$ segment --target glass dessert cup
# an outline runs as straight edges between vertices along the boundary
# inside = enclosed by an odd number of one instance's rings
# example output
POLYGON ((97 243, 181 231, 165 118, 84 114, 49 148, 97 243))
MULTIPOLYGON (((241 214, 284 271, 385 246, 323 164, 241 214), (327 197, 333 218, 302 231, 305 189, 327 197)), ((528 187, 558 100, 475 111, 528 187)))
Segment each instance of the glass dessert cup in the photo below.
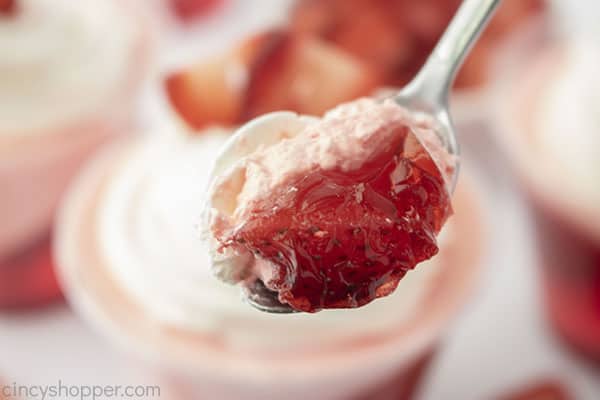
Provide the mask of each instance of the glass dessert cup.
MULTIPOLYGON (((544 132, 537 132, 532 116, 541 103, 542 91, 548 88, 547 82, 552 82, 559 77, 569 57, 568 48, 569 42, 552 31, 549 26, 537 23, 530 26, 516 37, 501 51, 495 67, 506 72, 493 91, 495 108, 493 121, 497 138, 521 184, 532 215, 536 235, 540 266, 540 275, 547 315, 552 325, 565 342, 580 353, 595 360, 600 361, 600 229, 598 223, 600 216, 600 207, 586 196, 580 181, 573 182, 563 173, 556 169, 559 162, 547 151, 543 151, 544 132)), ((599 133, 594 131, 588 133, 595 136, 599 133)))
MULTIPOLYGON (((54 275, 50 252, 50 232, 55 210, 66 187, 85 161, 104 143, 131 130, 137 97, 149 61, 150 47, 144 22, 138 15, 132 3, 123 2, 116 7, 125 18, 141 22, 132 37, 130 62, 121 72, 119 83, 105 99, 93 109, 50 118, 48 123, 35 121, 30 127, 16 130, 0 121, 0 185, 2 193, 0 197, 0 218, 3 222, 0 231, 0 309, 40 305, 60 297, 60 291, 54 275)), ((58 93, 55 101, 67 103, 73 102, 68 92, 64 94, 58 93)), ((28 118, 36 120, 36 108, 32 104, 28 118)), ((45 84, 51 74, 48 70, 47 75, 39 78, 45 84)), ((62 29, 59 21, 55 25, 49 24, 50 28, 62 29)), ((44 41, 40 39, 39 46, 44 47, 44 41)), ((54 45, 49 37, 47 45, 54 45)), ((18 7, 14 18, 19 18, 18 7)), ((26 43, 35 47, 39 43, 26 43)), ((101 76, 90 78, 100 80, 101 76)), ((12 68, 9 61, 8 72, 12 68)), ((24 50, 25 57, 30 54, 24 50)))
MULTIPOLYGON (((237 288, 224 285, 209 275, 208 254, 202 254, 206 264, 192 264, 189 268, 205 269, 207 283, 196 282, 196 293, 211 293, 222 288, 231 289, 224 305, 217 305, 223 298, 208 299, 210 306, 201 309, 219 321, 212 330, 202 325, 191 328, 176 318, 170 321, 164 319, 140 299, 147 295, 150 302, 164 294, 156 292, 134 295, 135 290, 114 273, 127 269, 127 265, 109 266, 111 256, 103 253, 113 251, 98 236, 98 221, 110 223, 103 213, 112 184, 124 173, 119 169, 127 163, 133 151, 145 146, 142 140, 123 142, 105 151, 80 176, 68 196, 57 221, 55 251, 62 285, 71 304, 86 320, 159 376, 164 391, 183 398, 259 399, 284 397, 290 399, 314 398, 318 399, 409 398, 431 357, 471 291, 478 276, 483 237, 476 193, 466 171, 457 191, 454 204, 456 214, 450 219, 446 242, 436 260, 429 280, 422 281, 408 316, 397 321, 393 314, 403 314, 395 307, 384 317, 376 311, 384 301, 398 302, 393 295, 370 306, 352 310, 323 311, 317 315, 297 314, 284 316, 261 313, 240 302, 237 288), (339 330, 332 333, 330 323, 345 325, 360 315, 360 324, 389 324, 390 329, 377 329, 349 326, 350 330, 360 332, 350 334, 339 330), (227 310, 232 307, 239 309, 232 318, 227 310)), ((165 249, 166 257, 165 269, 186 258, 165 249)), ((136 212, 149 197, 135 192, 132 212, 136 212)), ((405 279, 416 273, 434 265, 429 262, 410 272, 405 279)), ((153 177, 138 187, 145 188, 152 184, 153 177)), ((402 293, 407 281, 403 280, 397 290, 402 293)), ((163 171, 169 168, 155 161, 163 171)), ((196 179, 185 186, 198 185, 196 179)), ((202 134, 190 141, 202 140, 202 134)), ((152 232, 141 230, 145 237, 152 232)), ((147 219, 131 217, 130 221, 147 219)), ((136 186, 131 180, 126 187, 136 186)), ((183 175, 175 171, 173 177, 183 175)), ((187 216, 193 224, 194 216, 187 216)))

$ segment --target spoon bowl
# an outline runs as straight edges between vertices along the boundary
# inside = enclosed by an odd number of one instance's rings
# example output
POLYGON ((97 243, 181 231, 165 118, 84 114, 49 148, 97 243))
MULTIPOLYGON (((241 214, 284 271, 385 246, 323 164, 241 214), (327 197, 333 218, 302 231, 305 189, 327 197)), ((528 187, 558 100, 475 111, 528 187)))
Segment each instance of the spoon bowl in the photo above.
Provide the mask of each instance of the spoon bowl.
POLYGON ((297 311, 279 301, 277 292, 272 291, 265 286, 264 282, 259 279, 257 279, 252 282, 245 285, 243 291, 244 301, 253 307, 261 311, 270 313, 283 314, 296 313, 297 311))

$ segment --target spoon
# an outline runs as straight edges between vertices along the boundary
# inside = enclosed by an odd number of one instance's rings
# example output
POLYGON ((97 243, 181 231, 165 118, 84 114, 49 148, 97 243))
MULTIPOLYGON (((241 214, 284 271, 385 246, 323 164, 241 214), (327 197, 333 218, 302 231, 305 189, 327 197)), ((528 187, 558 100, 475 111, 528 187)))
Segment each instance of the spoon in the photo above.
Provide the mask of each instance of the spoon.
MULTIPOLYGON (((424 65, 413 80, 394 96, 394 100, 400 105, 412 111, 426 113, 432 116, 439 125, 438 133, 442 143, 450 154, 458 156, 459 146, 448 108, 448 100, 451 87, 457 72, 462 64, 471 47, 479 36, 501 0, 464 0, 445 32, 424 65)), ((264 144, 275 143, 278 139, 279 125, 272 121, 285 119, 291 113, 279 112, 262 116, 250 122, 235 133, 226 144, 217 157, 211 176, 214 177, 244 155, 264 144)), ((279 302, 277 293, 268 289, 259 278, 245 285, 242 297, 246 302, 260 311, 272 313, 292 313, 296 311, 287 305, 279 302)), ((450 188, 453 192, 458 177, 458 165, 450 183, 450 188)), ((287 129, 296 129, 287 125, 287 129)))

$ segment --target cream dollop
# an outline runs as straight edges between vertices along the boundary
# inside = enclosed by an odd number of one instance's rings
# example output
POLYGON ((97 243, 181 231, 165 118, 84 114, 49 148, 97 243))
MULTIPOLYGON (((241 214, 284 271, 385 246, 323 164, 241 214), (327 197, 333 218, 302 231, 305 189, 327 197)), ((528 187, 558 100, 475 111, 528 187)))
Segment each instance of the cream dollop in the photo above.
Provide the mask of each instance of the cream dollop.
POLYGON ((553 180, 562 187, 577 193, 582 201, 600 210, 600 74, 600 51, 596 44, 584 40, 571 42, 565 49, 566 53, 562 55, 562 64, 556 69, 558 73, 552 76, 539 95, 539 101, 535 109, 533 127, 540 153, 546 155, 548 162, 545 167, 554 175, 553 180))
POLYGON ((110 106, 112 96, 127 83, 129 68, 137 55, 134 49, 139 40, 140 27, 121 1, 107 0, 17 0, 17 12, 13 15, 0 18, 0 134, 18 135, 44 132, 58 125, 85 117, 97 112, 102 107, 110 106))
POLYGON ((422 311, 420 305, 429 292, 440 271, 438 262, 434 260, 425 263, 417 270, 409 272, 394 294, 359 309, 349 310, 328 310, 318 314, 275 315, 259 312, 241 301, 237 287, 221 284, 212 276, 208 249, 198 234, 199 211, 206 198, 206 187, 212 162, 227 136, 222 131, 210 131, 193 138, 160 137, 138 143, 118 167, 101 194, 95 222, 100 253, 116 282, 135 298, 153 318, 179 328, 217 337, 229 346, 263 352, 289 350, 316 349, 350 340, 377 335, 399 326, 422 311))

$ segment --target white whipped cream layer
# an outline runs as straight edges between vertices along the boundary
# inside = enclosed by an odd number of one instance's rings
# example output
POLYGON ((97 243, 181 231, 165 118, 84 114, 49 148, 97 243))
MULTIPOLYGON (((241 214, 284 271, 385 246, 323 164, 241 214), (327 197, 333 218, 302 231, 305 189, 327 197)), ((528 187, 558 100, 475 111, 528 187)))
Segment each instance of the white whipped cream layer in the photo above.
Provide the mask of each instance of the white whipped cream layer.
POLYGON ((101 194, 95 222, 98 244, 105 263, 118 284, 130 293, 153 318, 175 327, 217 337, 229 346, 264 352, 270 351, 316 349, 350 340, 386 333, 424 311, 421 304, 440 270, 437 258, 422 264, 403 279, 395 293, 359 309, 345 310, 327 310, 317 314, 272 315, 260 312, 241 301, 239 288, 218 281, 212 274, 208 250, 198 231, 201 208, 204 203, 211 164, 227 136, 222 132, 214 130, 195 137, 153 138, 135 146, 123 164, 119 165, 101 194))
POLYGON ((533 115, 533 128, 540 153, 547 158, 556 182, 566 190, 574 191, 582 200, 600 210, 600 56, 600 49, 597 44, 585 41, 574 41, 565 48, 558 71, 547 84, 539 95, 539 99, 533 115))
POLYGON ((0 16, 0 134, 17 135, 45 132, 52 128, 102 111, 103 107, 115 106, 111 102, 127 82, 134 57, 139 56, 134 50, 140 38, 140 24, 127 10, 122 1, 105 0, 17 0, 17 13, 10 16, 0 16))

